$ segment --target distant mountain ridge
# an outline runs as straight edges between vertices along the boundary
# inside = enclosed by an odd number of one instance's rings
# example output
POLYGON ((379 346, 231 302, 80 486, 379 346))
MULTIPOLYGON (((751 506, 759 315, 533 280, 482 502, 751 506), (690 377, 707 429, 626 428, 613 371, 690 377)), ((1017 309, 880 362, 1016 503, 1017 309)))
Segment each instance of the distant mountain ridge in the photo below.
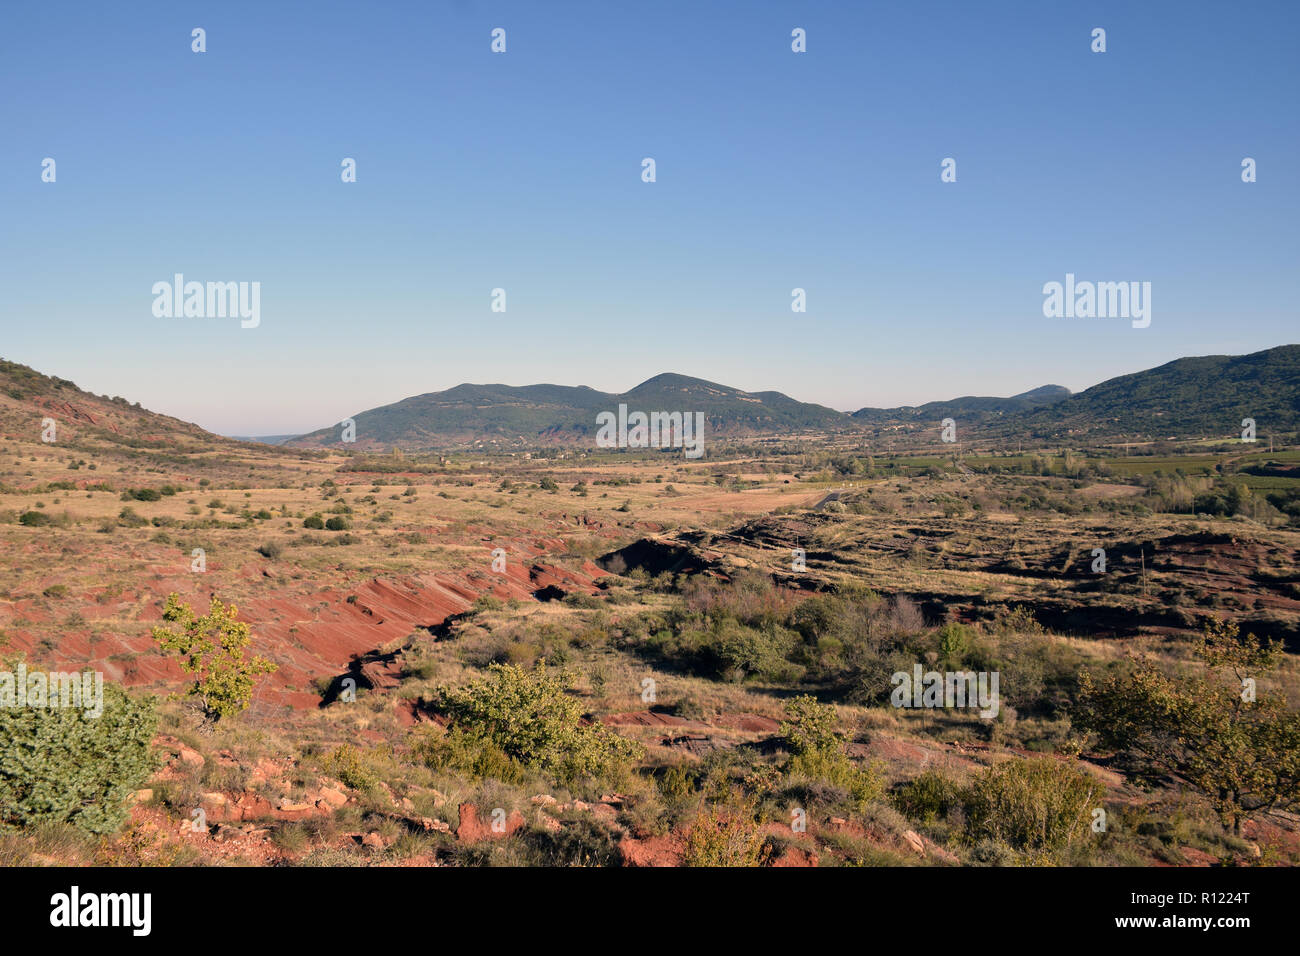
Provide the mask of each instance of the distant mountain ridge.
MULTIPOLYGON (((799 402, 775 391, 754 393, 680 374, 663 372, 622 393, 605 393, 586 386, 535 385, 523 386, 462 384, 443 391, 423 394, 354 415, 357 448, 396 446, 413 448, 475 443, 511 444, 540 442, 573 443, 594 441, 597 413, 627 405, 630 412, 703 412, 710 435, 736 438, 767 433, 852 428, 851 420, 841 412, 815 404, 799 402)), ((337 426, 305 434, 287 443, 296 446, 325 447, 341 443, 342 430, 337 426)))
MULTIPOLYGON (((1077 394, 1060 385, 1046 385, 1008 397, 969 396, 897 408, 863 408, 849 414, 797 400, 777 391, 752 392, 674 373, 661 373, 623 393, 606 393, 585 386, 468 384, 413 397, 354 415, 357 450, 396 446, 413 449, 471 444, 594 443, 596 414, 626 404, 630 411, 704 412, 709 436, 724 438, 815 432, 861 432, 912 431, 953 417, 965 438, 1012 438, 1038 440, 1199 438, 1239 433, 1242 418, 1255 418, 1258 430, 1293 431, 1300 428, 1300 345, 1286 345, 1243 356, 1208 356, 1179 359, 1156 368, 1113 378, 1077 394)), ((287 441, 291 446, 326 447, 341 444, 341 429, 334 425, 287 441)))
MULTIPOLYGON (((895 409, 862 408, 851 414, 796 400, 777 391, 750 392, 675 373, 658 374, 624 393, 606 393, 585 386, 464 384, 356 414, 357 450, 398 447, 414 450, 473 445, 500 447, 557 444, 594 445, 597 413, 627 405, 630 412, 703 412, 708 436, 727 439, 798 434, 924 435, 944 418, 955 418, 961 438, 1052 442, 1239 437, 1244 419, 1254 420, 1259 438, 1300 433, 1300 345, 1292 344, 1238 356, 1219 355, 1182 358, 1151 369, 1112 378, 1074 395, 1061 386, 1048 385, 1005 398, 971 396, 895 409)), ((144 409, 124 398, 93 395, 64 380, 0 358, 0 437, 32 437, 49 417, 57 423, 59 443, 82 447, 97 445, 178 452, 251 441, 290 447, 324 448, 341 445, 338 425, 303 435, 224 439, 190 423, 144 409)))
POLYGON ((945 401, 931 402, 921 406, 886 409, 866 407, 852 413, 854 419, 866 422, 895 421, 909 416, 925 421, 950 417, 977 415, 1002 415, 1024 411, 1044 405, 1050 405, 1070 397, 1072 393, 1069 389, 1058 385, 1046 385, 1007 398, 968 396, 945 401))

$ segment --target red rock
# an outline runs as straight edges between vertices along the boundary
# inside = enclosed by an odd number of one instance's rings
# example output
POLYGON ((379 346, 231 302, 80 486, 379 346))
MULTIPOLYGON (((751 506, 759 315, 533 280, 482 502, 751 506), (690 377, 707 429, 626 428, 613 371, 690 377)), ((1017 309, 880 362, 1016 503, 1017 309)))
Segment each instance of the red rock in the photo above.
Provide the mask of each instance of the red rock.
POLYGON ((517 811, 512 811, 506 818, 504 832, 493 831, 490 818, 487 822, 480 819, 475 805, 467 802, 459 806, 459 824, 456 832, 457 840, 463 843, 470 844, 487 839, 498 839, 508 837, 526 824, 524 817, 517 811))

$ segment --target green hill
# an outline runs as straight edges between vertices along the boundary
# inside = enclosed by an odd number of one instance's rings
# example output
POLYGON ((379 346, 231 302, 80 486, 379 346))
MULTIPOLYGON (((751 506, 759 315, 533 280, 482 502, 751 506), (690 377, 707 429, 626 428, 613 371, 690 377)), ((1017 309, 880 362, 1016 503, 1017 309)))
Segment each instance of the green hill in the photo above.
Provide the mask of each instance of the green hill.
POLYGON ((1054 404, 1071 396, 1070 389, 1056 385, 1047 385, 1007 398, 967 396, 947 401, 932 402, 921 406, 888 409, 864 408, 853 413, 852 417, 859 422, 876 423, 904 421, 910 418, 920 422, 936 421, 947 417, 960 418, 965 420, 994 418, 1024 412, 1041 406, 1054 404))
POLYGON ((1032 410, 1016 418, 1014 426, 1028 436, 1051 439, 1108 437, 1135 439, 1240 437, 1242 419, 1254 418, 1259 435, 1300 430, 1300 345, 1286 345, 1242 356, 1225 355, 1182 358, 1152 369, 1110 379, 1049 407, 1032 410))
MULTIPOLYGON (((622 403, 631 411, 704 413, 708 434, 720 437, 741 437, 769 433, 852 428, 851 420, 842 413, 819 405, 798 402, 778 392, 753 393, 686 376, 667 373, 656 376, 621 394, 606 393, 583 386, 538 385, 524 386, 462 384, 443 391, 424 394, 356 414, 356 449, 396 446, 411 449, 444 447, 477 443, 508 447, 550 443, 594 443, 598 412, 616 412, 622 403)), ((290 445, 324 447, 341 443, 341 429, 336 425, 288 441, 290 445)))

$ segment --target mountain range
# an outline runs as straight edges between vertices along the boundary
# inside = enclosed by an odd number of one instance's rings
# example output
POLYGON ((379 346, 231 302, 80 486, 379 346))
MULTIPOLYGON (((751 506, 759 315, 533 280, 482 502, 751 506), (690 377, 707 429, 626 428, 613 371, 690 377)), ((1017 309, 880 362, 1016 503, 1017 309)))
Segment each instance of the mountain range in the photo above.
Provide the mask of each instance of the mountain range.
MULTIPOLYGON (((288 447, 417 450, 471 446, 505 447, 553 444, 594 444, 597 414, 627 406, 628 412, 703 412, 710 437, 728 439, 783 435, 907 433, 953 418, 964 438, 1057 441, 1236 437, 1244 419, 1253 419, 1260 436, 1300 431, 1300 345, 1285 345, 1246 355, 1182 358, 1151 369, 1110 379, 1076 394, 1053 384, 1008 397, 971 396, 898 408, 863 408, 849 414, 798 400, 776 391, 751 392, 679 374, 662 373, 623 393, 607 393, 587 387, 544 384, 523 386, 461 384, 355 414, 355 444, 344 444, 339 424, 297 436, 265 436, 255 440, 288 447)), ((46 416, 56 419, 65 430, 96 443, 181 450, 207 441, 233 442, 178 419, 153 413, 120 397, 96 396, 70 382, 0 359, 0 433, 18 435, 46 416)))
MULTIPOLYGON (((899 408, 863 408, 848 414, 772 391, 751 393, 713 382, 671 373, 660 374, 623 393, 606 393, 582 386, 537 385, 521 386, 463 384, 447 390, 420 395, 354 415, 358 449, 394 446, 413 449, 472 444, 592 443, 597 412, 618 410, 704 412, 709 434, 721 439, 806 432, 895 431, 955 419, 965 436, 1051 440, 1112 438, 1138 441, 1167 438, 1232 437, 1240 432, 1242 419, 1254 418, 1259 431, 1288 432, 1300 428, 1300 345, 1286 345, 1247 355, 1182 358, 1152 369, 1110 379, 1075 395, 1060 385, 1046 385, 1009 397, 970 396, 899 408)), ((341 429, 337 425, 288 440, 287 444, 304 447, 327 447, 341 443, 341 429)))

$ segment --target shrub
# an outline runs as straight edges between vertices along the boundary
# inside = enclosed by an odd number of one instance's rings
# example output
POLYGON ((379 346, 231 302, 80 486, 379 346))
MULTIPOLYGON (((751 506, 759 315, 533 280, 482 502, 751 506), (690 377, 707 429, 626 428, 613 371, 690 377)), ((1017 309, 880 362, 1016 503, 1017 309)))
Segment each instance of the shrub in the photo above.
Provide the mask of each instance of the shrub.
POLYGON ((1072 845, 1090 831, 1091 813, 1103 796, 1102 787, 1085 773, 1054 757, 1011 759, 987 769, 964 793, 968 823, 967 832, 973 843, 985 838, 1002 842, 1022 851, 1057 851, 1072 845))
POLYGON ((1243 823, 1256 813, 1272 808, 1289 809, 1300 805, 1300 713, 1289 705, 1284 692, 1262 693, 1252 702, 1243 701, 1243 675, 1265 675, 1280 667, 1282 646, 1240 633, 1236 623, 1215 621, 1206 626, 1198 652, 1205 670, 1198 674, 1169 676, 1145 661, 1127 678, 1112 677, 1098 684, 1085 672, 1075 713, 1077 727, 1096 733, 1104 746, 1121 749, 1146 781, 1168 776, 1208 799, 1226 829, 1240 837, 1243 823))
POLYGON ((947 815, 949 811, 961 806, 961 790, 953 781, 941 774, 933 771, 926 771, 914 779, 902 784, 891 797, 891 801, 897 810, 912 819, 926 824, 947 815))
POLYGON ((52 524, 53 520, 48 514, 38 511, 33 510, 22 513, 19 519, 19 523, 25 526, 32 527, 44 527, 52 524))
POLYGON ((588 777, 616 780, 642 752, 640 746, 597 724, 583 724, 581 702, 567 693, 567 682, 540 667, 530 672, 510 664, 492 664, 487 677, 465 687, 442 691, 442 706, 454 725, 480 733, 512 758, 529 767, 551 773, 559 780, 569 784, 588 777))
POLYGON ((416 736, 411 745, 412 756, 433 770, 456 770, 478 779, 492 779, 512 784, 520 785, 526 782, 528 775, 523 765, 514 759, 483 732, 454 726, 445 733, 431 732, 416 736))
POLYGON ((683 860, 684 865, 694 867, 756 867, 762 862, 765 840, 764 832, 749 807, 732 808, 712 806, 696 815, 688 829, 683 860))
POLYGON ((322 765, 325 772, 335 777, 348 787, 367 792, 375 788, 379 782, 378 778, 365 764, 362 753, 353 745, 345 744, 338 747, 323 758, 322 765))
POLYGON ((303 527, 307 529, 318 530, 324 530, 325 526, 325 522, 321 515, 317 514, 313 514, 303 520, 303 527))
POLYGON ((257 552, 268 559, 275 560, 281 557, 283 550, 281 545, 276 542, 265 542, 257 548, 257 552))
POLYGON ((785 769, 786 775, 825 782, 849 792, 860 807, 880 797, 883 792, 883 783, 878 766, 862 768, 853 763, 844 751, 842 734, 838 729, 838 720, 834 707, 819 704, 810 694, 790 699, 786 706, 786 720, 781 723, 780 733, 792 754, 785 769))
POLYGON ((725 679, 738 680, 753 676, 774 680, 794 680, 800 676, 800 669, 785 658, 796 644, 796 635, 785 628, 773 625, 761 629, 750 627, 730 619, 717 619, 709 639, 708 652, 715 660, 717 674, 725 679))
POLYGON ((149 524, 149 520, 141 516, 130 507, 123 507, 119 514, 119 520, 122 525, 129 527, 139 527, 149 524))
POLYGON ((335 515, 326 520, 324 526, 326 530, 337 531, 343 531, 348 530, 351 526, 345 517, 335 515))
POLYGON ((104 834, 116 831, 128 815, 127 796, 144 782, 156 766, 151 747, 157 720, 152 697, 133 698, 111 683, 103 688, 103 713, 90 718, 82 708, 48 707, 0 707, 0 830, 68 823, 88 833, 104 834))
POLYGON ((973 632, 962 624, 952 622, 942 625, 937 634, 939 641, 939 663, 947 670, 957 670, 961 668, 973 645, 973 632))

